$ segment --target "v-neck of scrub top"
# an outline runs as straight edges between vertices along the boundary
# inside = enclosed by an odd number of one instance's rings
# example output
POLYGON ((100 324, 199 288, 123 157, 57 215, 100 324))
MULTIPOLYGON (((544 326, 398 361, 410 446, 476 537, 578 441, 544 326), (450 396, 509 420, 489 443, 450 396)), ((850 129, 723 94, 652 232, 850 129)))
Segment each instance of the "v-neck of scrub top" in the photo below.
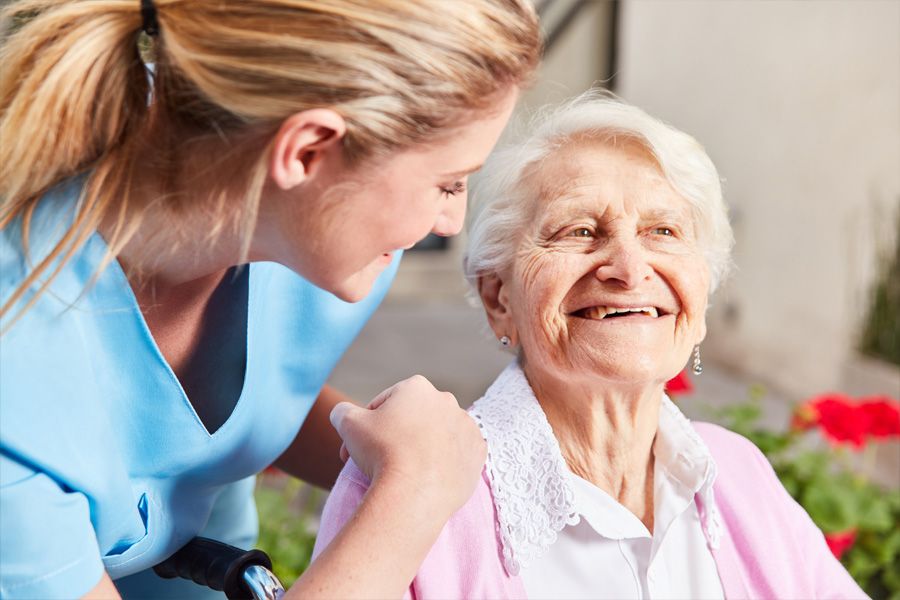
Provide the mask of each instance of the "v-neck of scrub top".
MULTIPOLYGON (((113 258, 108 267, 112 274, 125 289, 124 293, 142 334, 142 341, 145 349, 166 372, 176 394, 181 400, 183 409, 197 426, 198 432, 207 438, 213 438, 221 434, 235 418, 238 412, 246 402, 244 401, 251 384, 252 364, 251 340, 253 328, 253 271, 252 264, 247 264, 242 267, 248 270, 246 277, 247 293, 245 344, 245 353, 244 370, 241 387, 237 399, 228 416, 214 432, 210 432, 203 422, 180 381, 154 338, 129 281, 118 260, 113 258)), ((94 233, 98 245, 105 254, 108 249, 105 239, 98 233, 94 233)))
MULTIPOLYGON (((229 523, 229 531, 253 536, 257 516, 253 507, 251 477, 277 459, 295 438, 327 378, 386 293, 399 265, 400 253, 377 279, 370 294, 357 303, 344 302, 284 267, 267 261, 248 265, 246 356, 244 384, 229 417, 210 435, 153 338, 121 266, 107 257, 108 246, 97 232, 92 232, 59 271, 45 292, 5 335, 0 358, 6 377, 0 378, 3 417, 0 421, 0 451, 22 476, 6 485, 7 492, 15 488, 23 521, 20 533, 28 536, 41 527, 41 520, 27 514, 30 496, 52 508, 44 518, 47 532, 60 523, 66 524, 45 538, 60 540, 59 547, 96 547, 107 572, 115 579, 152 567, 214 522, 229 523), (28 483, 45 479, 52 496, 40 496, 48 491, 28 483), (60 505, 64 498, 81 499, 66 512, 60 505)), ((21 229, 12 225, 0 234, 0 290, 12 290, 23 281, 30 267, 45 258, 73 221, 84 179, 78 177, 48 192, 35 209, 31 222, 28 257, 22 251, 21 229)), ((21 565, 43 564, 38 557, 22 553, 21 565)), ((12 310, 29 302, 27 294, 12 310)), ((49 569, 61 566, 48 560, 49 569)))

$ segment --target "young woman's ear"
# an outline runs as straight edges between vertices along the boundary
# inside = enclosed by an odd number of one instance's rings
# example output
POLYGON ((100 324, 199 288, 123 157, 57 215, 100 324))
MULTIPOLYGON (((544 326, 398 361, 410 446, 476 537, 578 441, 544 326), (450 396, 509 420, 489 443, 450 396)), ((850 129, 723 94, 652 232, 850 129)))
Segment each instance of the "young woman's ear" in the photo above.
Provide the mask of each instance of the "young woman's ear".
POLYGON ((288 190, 306 181, 315 171, 323 159, 329 156, 338 156, 341 151, 341 141, 346 132, 346 123, 338 113, 329 109, 311 109, 294 114, 283 122, 275 138, 269 170, 272 180, 283 190, 288 190))
POLYGON ((510 345, 515 345, 517 341, 517 333, 509 303, 508 291, 502 279, 498 275, 492 274, 478 277, 478 292, 486 312, 488 323, 498 339, 507 336, 510 345))

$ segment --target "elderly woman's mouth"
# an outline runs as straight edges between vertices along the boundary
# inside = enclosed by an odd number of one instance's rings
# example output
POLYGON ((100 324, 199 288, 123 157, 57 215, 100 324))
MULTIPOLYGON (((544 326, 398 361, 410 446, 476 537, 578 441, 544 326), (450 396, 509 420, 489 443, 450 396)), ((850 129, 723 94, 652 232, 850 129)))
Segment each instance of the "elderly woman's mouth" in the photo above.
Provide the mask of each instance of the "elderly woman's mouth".
POLYGON ((605 306, 591 306, 573 312, 572 315, 581 318, 593 320, 600 320, 622 318, 645 317, 656 318, 670 314, 656 306, 641 306, 627 307, 605 306))

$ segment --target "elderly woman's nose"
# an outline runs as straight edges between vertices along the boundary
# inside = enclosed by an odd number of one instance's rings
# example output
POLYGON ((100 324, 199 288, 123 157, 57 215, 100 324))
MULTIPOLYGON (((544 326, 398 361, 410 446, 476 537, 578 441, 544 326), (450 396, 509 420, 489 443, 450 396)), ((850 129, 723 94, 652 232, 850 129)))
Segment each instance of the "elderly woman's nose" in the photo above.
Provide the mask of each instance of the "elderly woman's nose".
POLYGON ((457 198, 453 198, 446 205, 444 209, 436 218, 432 233, 443 237, 456 236, 462 229, 464 224, 466 209, 466 199, 462 198, 460 202, 457 198))
POLYGON ((652 275, 652 270, 642 249, 636 242, 620 241, 612 241, 602 254, 601 262, 594 273, 600 281, 609 282, 619 282, 622 286, 630 289, 635 287, 642 281, 652 275))

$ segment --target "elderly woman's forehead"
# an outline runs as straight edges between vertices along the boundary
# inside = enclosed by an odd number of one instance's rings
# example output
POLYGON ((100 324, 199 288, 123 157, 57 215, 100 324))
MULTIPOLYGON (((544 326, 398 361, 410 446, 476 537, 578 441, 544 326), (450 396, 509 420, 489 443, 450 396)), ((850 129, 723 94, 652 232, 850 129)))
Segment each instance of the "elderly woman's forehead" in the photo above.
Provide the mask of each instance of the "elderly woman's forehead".
POLYGON ((652 179, 659 181, 667 181, 657 160, 645 143, 633 137, 604 133, 581 133, 558 140, 544 158, 533 165, 524 179, 525 184, 535 192, 537 198, 550 199, 560 196, 577 183, 578 177, 596 167, 595 161, 611 154, 618 155, 643 168, 651 166, 653 170, 652 179))
POLYGON ((643 164, 649 163, 657 169, 661 171, 657 158, 645 142, 632 136, 617 134, 610 132, 583 132, 557 141, 551 154, 567 164, 578 166, 577 158, 581 157, 585 158, 612 154, 634 160, 643 164))

